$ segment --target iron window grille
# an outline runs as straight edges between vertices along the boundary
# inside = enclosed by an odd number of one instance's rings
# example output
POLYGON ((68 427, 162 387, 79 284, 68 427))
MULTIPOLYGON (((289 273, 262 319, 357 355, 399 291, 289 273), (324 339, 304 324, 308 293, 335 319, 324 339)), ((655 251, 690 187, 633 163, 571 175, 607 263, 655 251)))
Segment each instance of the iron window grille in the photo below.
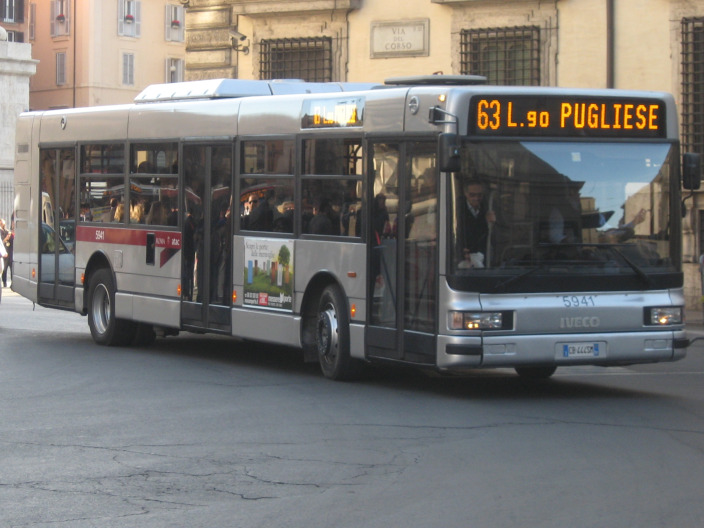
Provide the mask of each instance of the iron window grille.
POLYGON ((260 79, 280 79, 291 78, 302 79, 308 82, 327 82, 332 81, 333 64, 332 59, 332 39, 328 37, 313 37, 311 38, 291 38, 262 40, 260 44, 260 79))
POLYGON ((704 17, 683 19, 681 24, 682 38, 682 74, 681 135, 683 151, 697 152, 704 155, 704 17))
POLYGON ((536 86, 540 85, 540 28, 536 26, 526 26, 522 27, 470 29, 461 31, 460 64, 462 74, 482 75, 487 77, 489 83, 500 85, 515 85, 536 86))

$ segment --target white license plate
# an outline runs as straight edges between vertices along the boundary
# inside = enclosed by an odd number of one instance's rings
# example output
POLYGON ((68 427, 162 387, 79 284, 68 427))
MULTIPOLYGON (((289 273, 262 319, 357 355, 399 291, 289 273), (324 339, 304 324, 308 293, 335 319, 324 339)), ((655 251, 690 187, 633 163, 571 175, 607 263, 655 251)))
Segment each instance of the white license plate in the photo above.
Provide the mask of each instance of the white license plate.
POLYGON ((563 358, 584 357, 598 357, 603 356, 604 351, 603 343, 591 342, 580 342, 578 343, 563 343, 561 346, 561 354, 563 358))

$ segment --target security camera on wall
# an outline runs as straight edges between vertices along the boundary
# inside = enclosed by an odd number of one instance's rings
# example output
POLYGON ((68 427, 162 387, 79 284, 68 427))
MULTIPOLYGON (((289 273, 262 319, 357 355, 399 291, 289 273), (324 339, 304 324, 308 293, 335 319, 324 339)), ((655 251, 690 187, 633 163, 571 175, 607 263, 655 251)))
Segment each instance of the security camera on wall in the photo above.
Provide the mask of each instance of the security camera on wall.
POLYGON ((239 32, 231 29, 229 33, 232 38, 233 39, 241 41, 245 41, 247 38, 247 36, 239 32))
POLYGON ((246 55, 249 53, 249 42, 244 42, 248 40, 247 36, 235 30, 230 30, 229 33, 232 48, 237 52, 241 52, 246 55))

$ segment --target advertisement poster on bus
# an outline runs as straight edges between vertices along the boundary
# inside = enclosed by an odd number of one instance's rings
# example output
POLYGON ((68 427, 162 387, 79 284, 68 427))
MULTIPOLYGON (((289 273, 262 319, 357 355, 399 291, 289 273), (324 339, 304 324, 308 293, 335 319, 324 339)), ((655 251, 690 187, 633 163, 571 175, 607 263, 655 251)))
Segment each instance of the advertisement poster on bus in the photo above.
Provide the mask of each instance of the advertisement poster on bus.
POLYGON ((244 305, 293 311, 292 297, 294 272, 293 267, 293 240, 272 239, 246 238, 244 256, 244 305))

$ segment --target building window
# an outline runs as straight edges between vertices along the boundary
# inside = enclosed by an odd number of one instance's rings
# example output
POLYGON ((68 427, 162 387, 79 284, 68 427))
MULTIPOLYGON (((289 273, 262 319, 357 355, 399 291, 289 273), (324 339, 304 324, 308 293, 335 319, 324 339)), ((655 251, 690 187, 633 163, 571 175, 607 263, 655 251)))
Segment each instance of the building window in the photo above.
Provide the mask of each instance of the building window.
POLYGON ((688 18, 682 20, 682 92, 681 115, 682 127, 681 134, 683 151, 697 152, 704 155, 704 17, 688 18))
POLYGON ((51 15, 50 26, 51 37, 65 36, 70 34, 70 23, 71 19, 70 14, 70 0, 52 0, 50 12, 51 15))
POLYGON ((7 31, 7 33, 8 41, 13 42, 21 43, 24 42, 24 33, 22 32, 15 31, 9 30, 11 31, 7 31))
POLYGON ((137 38, 141 36, 141 2, 137 0, 118 0, 118 35, 137 38))
POLYGON ((332 81, 332 39, 328 37, 319 37, 315 38, 275 39, 261 41, 260 72, 260 79, 272 79, 295 78, 311 82, 327 82, 332 81))
POLYGON ((56 55, 56 86, 62 86, 66 84, 66 52, 58 52, 56 55))
POLYGON ((0 0, 0 20, 10 23, 20 23, 24 21, 24 0, 0 0))
POLYGON ((461 73, 486 76, 490 84, 505 85, 517 85, 536 86, 540 85, 540 28, 536 26, 525 26, 527 27, 493 28, 466 30, 461 31, 461 73))
POLYGON ((134 86, 135 82, 134 77, 134 54, 130 53, 123 53, 122 58, 123 69, 122 74, 122 84, 128 86, 134 86))
POLYGON ((165 6, 165 41, 183 42, 184 40, 185 29, 184 25, 185 19, 185 12, 183 6, 177 5, 169 4, 165 6))
POLYGON ((166 74, 165 78, 167 83, 174 83, 183 81, 184 62, 182 59, 174 58, 168 58, 166 61, 166 74))

